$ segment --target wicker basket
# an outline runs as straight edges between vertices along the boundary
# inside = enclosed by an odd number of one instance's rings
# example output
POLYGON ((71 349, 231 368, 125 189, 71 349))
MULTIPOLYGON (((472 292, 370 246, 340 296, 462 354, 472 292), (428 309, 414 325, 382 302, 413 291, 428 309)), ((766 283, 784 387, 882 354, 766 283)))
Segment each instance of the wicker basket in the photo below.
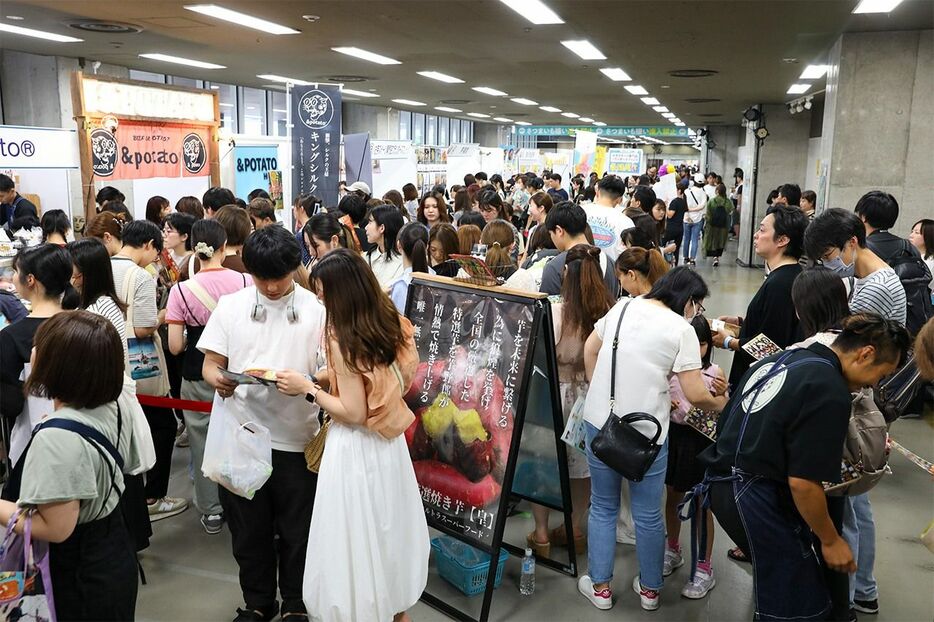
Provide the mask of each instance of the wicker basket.
POLYGON ((319 472, 320 467, 324 451, 327 434, 331 423, 331 418, 325 414, 324 419, 319 431, 306 445, 304 449, 304 453, 308 470, 315 473, 319 472))

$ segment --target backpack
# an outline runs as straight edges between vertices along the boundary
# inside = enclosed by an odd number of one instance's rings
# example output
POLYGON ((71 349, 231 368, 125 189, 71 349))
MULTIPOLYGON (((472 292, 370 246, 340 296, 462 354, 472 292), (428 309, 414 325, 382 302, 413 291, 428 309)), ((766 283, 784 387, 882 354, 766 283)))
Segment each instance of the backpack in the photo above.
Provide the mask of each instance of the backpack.
POLYGON ((844 469, 852 473, 847 479, 854 477, 851 484, 827 491, 828 495, 839 496, 864 494, 870 490, 890 471, 888 467, 887 432, 886 420, 875 403, 872 389, 864 389, 854 395, 846 438, 844 442, 843 455, 844 469))
POLYGON ((729 221, 727 212, 722 202, 716 200, 711 218, 710 226, 717 228, 727 228, 729 225, 729 221))
POLYGON ((906 240, 902 240, 903 246, 899 251, 888 258, 887 262, 897 274, 904 288, 906 296, 906 327, 911 335, 916 335, 924 324, 934 316, 934 305, 932 305, 931 294, 929 287, 932 279, 932 275, 923 259, 910 246, 906 240))
POLYGON ((874 394, 875 402, 887 422, 890 424, 903 415, 907 413, 909 406, 925 383, 921 377, 913 353, 908 356, 904 364, 891 375, 883 379, 875 390, 874 394))

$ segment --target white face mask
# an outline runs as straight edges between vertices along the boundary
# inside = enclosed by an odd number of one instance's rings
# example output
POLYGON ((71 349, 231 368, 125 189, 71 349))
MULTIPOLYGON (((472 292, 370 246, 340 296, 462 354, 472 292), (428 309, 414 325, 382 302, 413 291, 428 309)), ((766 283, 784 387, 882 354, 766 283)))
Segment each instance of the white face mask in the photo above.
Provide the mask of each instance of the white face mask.
POLYGON ((65 238, 66 242, 70 243, 75 241, 75 238, 73 230, 69 229, 66 233, 65 238))
POLYGON ((691 322, 692 322, 695 317, 699 314, 698 310, 698 306, 696 301, 692 300, 691 303, 693 307, 693 312, 691 316, 689 317, 686 315, 684 316, 686 321, 691 322))

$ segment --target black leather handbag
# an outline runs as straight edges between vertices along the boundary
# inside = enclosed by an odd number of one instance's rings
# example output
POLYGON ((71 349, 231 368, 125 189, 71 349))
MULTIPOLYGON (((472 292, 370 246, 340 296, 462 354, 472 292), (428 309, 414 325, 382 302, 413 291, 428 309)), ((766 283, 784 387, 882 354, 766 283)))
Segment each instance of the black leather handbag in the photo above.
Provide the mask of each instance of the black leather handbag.
POLYGON ((591 442, 591 450, 598 459, 630 481, 640 482, 657 457, 661 447, 657 443, 662 431, 660 422, 652 415, 645 413, 632 413, 619 417, 613 411, 615 404, 616 363, 620 328, 630 302, 626 303, 619 318, 612 346, 612 355, 609 408, 610 412, 608 419, 591 442), (650 439, 632 425, 638 421, 648 421, 654 423, 656 427, 655 436, 650 439))

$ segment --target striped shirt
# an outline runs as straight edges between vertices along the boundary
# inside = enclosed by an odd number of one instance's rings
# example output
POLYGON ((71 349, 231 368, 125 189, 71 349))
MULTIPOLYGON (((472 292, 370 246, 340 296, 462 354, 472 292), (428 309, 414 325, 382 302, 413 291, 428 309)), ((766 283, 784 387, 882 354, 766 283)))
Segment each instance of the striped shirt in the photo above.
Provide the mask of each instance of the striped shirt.
POLYGON ((888 266, 872 273, 866 277, 855 281, 853 294, 850 300, 850 313, 873 313, 887 319, 896 321, 904 326, 906 322, 907 299, 903 285, 894 270, 888 266))
POLYGON ((108 296, 101 296, 97 300, 87 307, 87 311, 103 317, 109 321, 117 331, 121 340, 126 358, 127 341, 125 317, 113 299, 108 296))
POLYGON ((158 325, 158 313, 156 301, 156 280, 149 272, 136 266, 130 258, 115 256, 111 258, 116 293, 124 304, 133 305, 133 328, 150 328, 158 325), (132 271, 136 274, 135 282, 130 289, 131 296, 129 300, 123 300, 124 292, 124 279, 133 267, 138 268, 132 271))

